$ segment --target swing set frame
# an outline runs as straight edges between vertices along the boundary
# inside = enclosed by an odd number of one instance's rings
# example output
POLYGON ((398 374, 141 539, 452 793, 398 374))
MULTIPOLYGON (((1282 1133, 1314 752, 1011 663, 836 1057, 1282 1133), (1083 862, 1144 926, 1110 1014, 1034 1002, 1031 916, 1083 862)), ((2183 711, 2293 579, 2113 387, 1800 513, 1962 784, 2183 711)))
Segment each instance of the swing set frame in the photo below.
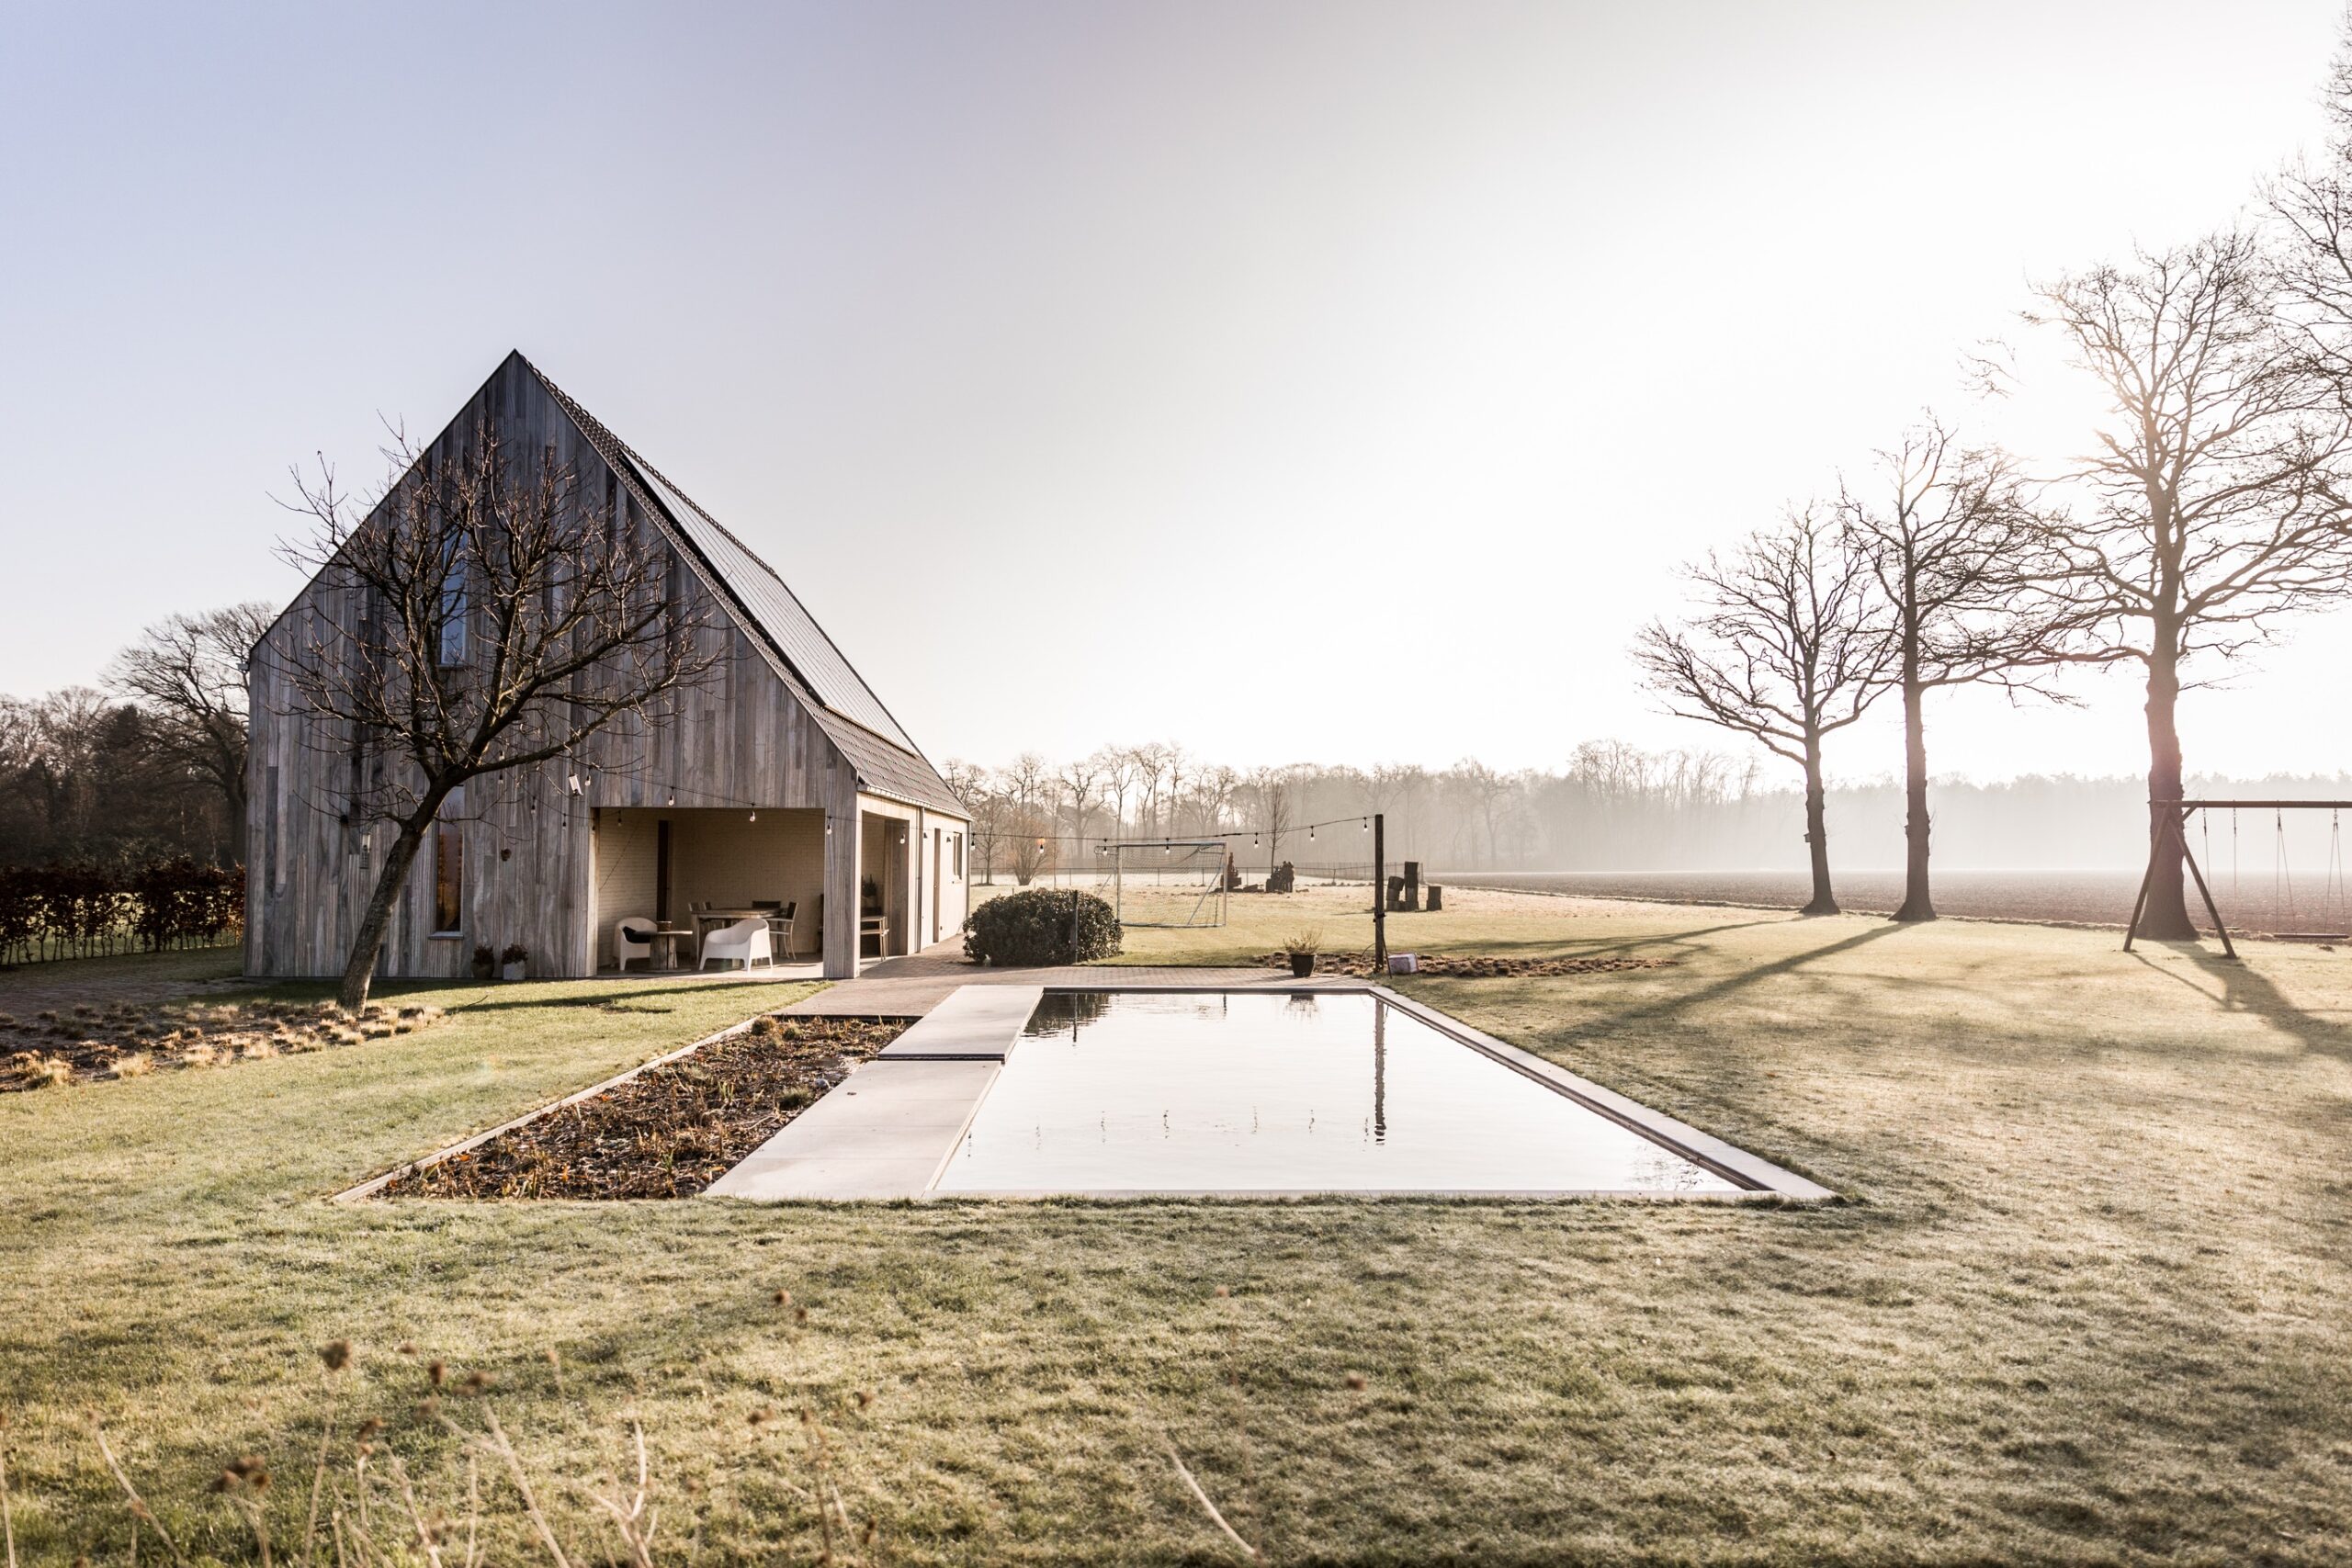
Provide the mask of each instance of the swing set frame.
POLYGON ((2180 799, 2149 801, 2153 819, 2150 853, 2123 944, 2128 953, 2140 933, 2158 862, 2167 840, 2177 846, 2192 876, 2226 957, 2238 957, 2203 872, 2188 844, 2186 829, 2190 818, 2196 811, 2323 809, 2337 812, 2352 809, 2352 800, 2315 799, 2180 799))

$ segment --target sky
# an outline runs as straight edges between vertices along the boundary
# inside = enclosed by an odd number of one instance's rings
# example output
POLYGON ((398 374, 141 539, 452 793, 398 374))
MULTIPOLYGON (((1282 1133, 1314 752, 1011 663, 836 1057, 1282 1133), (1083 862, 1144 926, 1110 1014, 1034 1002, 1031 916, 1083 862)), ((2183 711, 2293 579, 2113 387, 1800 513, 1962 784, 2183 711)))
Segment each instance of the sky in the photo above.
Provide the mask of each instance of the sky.
MULTIPOLYGON (((0 693, 91 682, 141 626, 174 611, 291 595, 288 468, 324 457, 349 483, 379 482, 383 421, 430 433, 516 347, 775 565, 934 760, 1166 739, 1240 765, 1296 761, 1558 765, 1580 739, 1726 748, 1641 691, 1625 649, 1642 622, 1677 604, 1676 565, 1829 488, 1928 405, 2052 464, 2085 445, 2079 389, 2045 386, 2030 412, 1970 400, 1959 358, 1985 337, 2017 338, 2030 281, 2228 222, 2267 172, 2320 131, 2317 94, 2341 19, 2335 0, 1992 4, 1167 4, 119 6, 16 0, 0 8, 0 693)), ((2352 618, 2316 619, 2184 705, 2188 765, 2252 774, 2352 769, 2352 743, 2307 717, 2352 665, 2352 618)), ((1953 695, 1933 715, 1933 766, 1977 779, 2144 768, 2138 694, 2120 675, 2085 678, 2075 711, 1953 695)), ((1900 769, 1892 714, 1840 739, 1831 772, 1859 780, 1900 769)))

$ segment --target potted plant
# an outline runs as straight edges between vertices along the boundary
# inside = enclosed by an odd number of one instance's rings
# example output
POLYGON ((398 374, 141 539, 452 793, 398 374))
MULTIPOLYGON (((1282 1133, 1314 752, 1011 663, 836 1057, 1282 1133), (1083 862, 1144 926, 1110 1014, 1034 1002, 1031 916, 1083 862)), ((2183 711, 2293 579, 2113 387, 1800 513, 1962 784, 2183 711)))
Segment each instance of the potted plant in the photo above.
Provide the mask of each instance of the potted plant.
POLYGON ((506 981, 520 981, 526 977, 527 951, 521 943, 509 943, 500 953, 500 976, 506 981))
POLYGON ((1310 930, 1295 934, 1284 943, 1284 947, 1294 976, 1302 979, 1312 976, 1320 949, 1319 932, 1310 930))
POLYGON ((492 980, 496 974, 496 961, 492 950, 486 945, 478 945, 472 950, 471 965, 473 976, 477 981, 487 982, 492 980))

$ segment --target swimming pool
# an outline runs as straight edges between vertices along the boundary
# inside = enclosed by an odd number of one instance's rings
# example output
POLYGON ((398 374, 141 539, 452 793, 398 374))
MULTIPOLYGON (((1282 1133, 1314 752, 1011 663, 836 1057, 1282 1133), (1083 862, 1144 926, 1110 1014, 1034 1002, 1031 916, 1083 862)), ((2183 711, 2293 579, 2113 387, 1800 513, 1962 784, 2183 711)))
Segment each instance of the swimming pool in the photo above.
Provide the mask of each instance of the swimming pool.
POLYGON ((1286 992, 1056 991, 1043 995, 931 1185, 941 1195, 1365 1193, 1736 1195, 1756 1190, 1442 1030, 1429 1016, 1367 989, 1286 992))

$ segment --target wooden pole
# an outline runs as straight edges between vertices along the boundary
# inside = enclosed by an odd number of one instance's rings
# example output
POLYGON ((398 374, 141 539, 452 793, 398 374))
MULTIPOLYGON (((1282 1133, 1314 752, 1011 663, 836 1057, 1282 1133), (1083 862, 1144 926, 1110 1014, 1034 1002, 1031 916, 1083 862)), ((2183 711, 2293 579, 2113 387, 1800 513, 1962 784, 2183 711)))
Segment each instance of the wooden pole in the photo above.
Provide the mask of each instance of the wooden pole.
POLYGON ((2132 953, 2138 933, 2153 882, 2161 839, 2161 829, 2152 822, 2150 832, 2150 848, 2148 863, 2137 893, 2123 944, 2123 952, 2132 953))
POLYGON ((2184 859, 2193 876, 2224 952, 2224 956, 2233 960, 2237 957, 2233 945, 2200 869, 2186 843, 2185 836, 2176 829, 2184 859))
POLYGON ((1374 861, 1373 893, 1374 901, 1374 954, 1375 976, 1385 975, 1387 968, 1387 950, 1385 939, 1385 814, 1375 813, 1373 818, 1374 861))

